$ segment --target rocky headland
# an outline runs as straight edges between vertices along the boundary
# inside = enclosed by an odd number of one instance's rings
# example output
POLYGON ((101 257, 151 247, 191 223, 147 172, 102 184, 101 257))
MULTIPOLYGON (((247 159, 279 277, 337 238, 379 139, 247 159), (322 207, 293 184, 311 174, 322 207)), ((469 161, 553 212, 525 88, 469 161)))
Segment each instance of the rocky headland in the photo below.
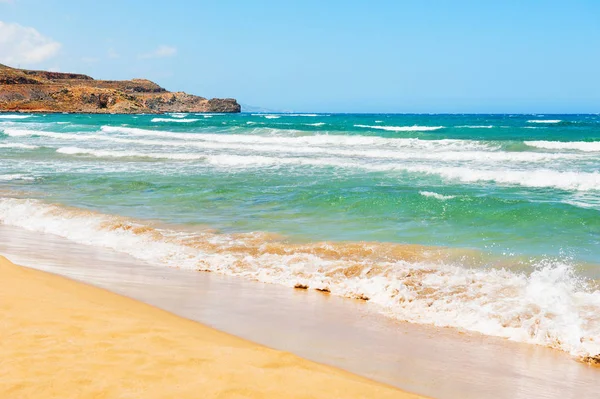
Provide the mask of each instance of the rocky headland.
POLYGON ((201 112, 237 113, 242 109, 235 99, 210 99, 181 92, 170 92, 151 81, 144 79, 120 81, 96 80, 86 75, 79 74, 29 70, 13 68, 0 64, 0 112, 31 112, 106 113, 131 114, 133 113, 201 112))

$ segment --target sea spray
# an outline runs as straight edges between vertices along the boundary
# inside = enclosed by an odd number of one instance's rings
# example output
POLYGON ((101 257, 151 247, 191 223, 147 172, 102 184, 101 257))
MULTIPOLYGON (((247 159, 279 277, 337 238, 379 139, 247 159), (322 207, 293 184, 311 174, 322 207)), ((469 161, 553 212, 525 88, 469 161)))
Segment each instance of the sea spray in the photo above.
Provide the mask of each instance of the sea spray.
POLYGON ((501 269, 470 268, 446 262, 443 249, 382 243, 334 243, 295 244, 280 240, 263 233, 241 234, 221 234, 208 231, 191 232, 154 227, 139 221, 77 209, 48 204, 35 200, 0 198, 0 222, 30 230, 58 235, 82 244, 98 246, 125 253, 156 265, 209 271, 255 279, 262 282, 327 291, 334 295, 368 300, 380 306, 382 312, 403 321, 462 329, 560 349, 579 357, 595 356, 600 350, 600 293, 591 289, 586 281, 576 276, 570 264, 554 260, 540 261, 530 275, 501 269))

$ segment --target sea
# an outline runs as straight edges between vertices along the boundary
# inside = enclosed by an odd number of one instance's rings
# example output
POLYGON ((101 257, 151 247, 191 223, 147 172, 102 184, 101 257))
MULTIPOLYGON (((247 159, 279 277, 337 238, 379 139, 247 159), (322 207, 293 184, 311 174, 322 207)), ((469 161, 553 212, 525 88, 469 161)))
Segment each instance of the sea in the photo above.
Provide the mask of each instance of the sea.
POLYGON ((367 301, 383 314, 398 320, 484 334, 559 349, 583 360, 600 356, 600 115, 325 114, 311 113, 116 115, 30 114, 0 113, 0 224, 56 235, 79 243, 128 254, 154 266, 210 272, 367 301))

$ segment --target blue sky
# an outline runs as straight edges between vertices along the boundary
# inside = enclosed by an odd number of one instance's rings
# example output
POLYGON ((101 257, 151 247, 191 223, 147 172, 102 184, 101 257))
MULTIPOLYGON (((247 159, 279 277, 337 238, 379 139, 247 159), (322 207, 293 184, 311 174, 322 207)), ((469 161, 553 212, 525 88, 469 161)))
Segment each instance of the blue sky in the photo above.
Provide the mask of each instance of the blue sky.
POLYGON ((524 1, 377 1, 312 1, 186 1, 156 2, 144 1, 0 0, 0 60, 24 67, 79 72, 106 79, 150 78, 170 90, 180 90, 208 97, 235 97, 242 103, 282 110, 336 112, 530 112, 550 113, 600 112, 600 1, 524 1))

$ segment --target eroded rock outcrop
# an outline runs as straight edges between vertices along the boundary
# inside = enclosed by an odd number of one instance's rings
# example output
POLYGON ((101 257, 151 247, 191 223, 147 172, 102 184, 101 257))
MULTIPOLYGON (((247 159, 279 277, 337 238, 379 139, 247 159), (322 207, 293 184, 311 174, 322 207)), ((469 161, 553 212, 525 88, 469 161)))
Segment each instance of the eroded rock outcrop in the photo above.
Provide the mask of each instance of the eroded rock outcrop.
POLYGON ((35 71, 11 68, 0 64, 0 112, 58 112, 81 113, 126 113, 207 112, 232 113, 240 112, 241 108, 235 99, 209 99, 180 92, 170 92, 151 81, 143 79, 135 79, 127 81, 112 81, 96 80, 86 75, 43 71, 35 71))

